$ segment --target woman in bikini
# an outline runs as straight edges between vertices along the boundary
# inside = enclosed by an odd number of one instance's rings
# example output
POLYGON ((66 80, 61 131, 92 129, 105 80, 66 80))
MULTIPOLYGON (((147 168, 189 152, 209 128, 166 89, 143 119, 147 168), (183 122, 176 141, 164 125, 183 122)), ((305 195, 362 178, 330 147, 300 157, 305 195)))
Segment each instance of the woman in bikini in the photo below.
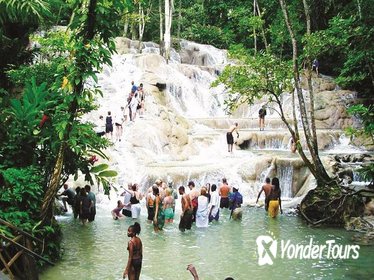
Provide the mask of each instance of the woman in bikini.
POLYGON ((129 280, 140 280, 140 275, 142 264, 142 244, 141 239, 137 235, 141 232, 141 228, 139 223, 135 222, 133 226, 132 224, 128 229, 127 235, 131 238, 128 243, 128 247, 129 255, 127 265, 123 273, 123 277, 124 279, 127 275, 129 280))

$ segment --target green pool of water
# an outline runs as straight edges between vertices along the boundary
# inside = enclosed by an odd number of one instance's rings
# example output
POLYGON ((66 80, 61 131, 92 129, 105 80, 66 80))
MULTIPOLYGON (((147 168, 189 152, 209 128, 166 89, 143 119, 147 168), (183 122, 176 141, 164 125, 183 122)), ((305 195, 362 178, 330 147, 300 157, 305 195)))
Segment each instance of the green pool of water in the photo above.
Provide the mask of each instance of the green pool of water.
MULTIPOLYGON (((353 234, 340 229, 326 228, 310 228, 298 217, 287 215, 283 215, 275 219, 269 219, 261 208, 244 208, 242 222, 229 220, 229 211, 223 211, 219 222, 211 225, 205 229, 195 229, 182 233, 178 229, 179 215, 174 224, 167 225, 164 231, 158 234, 154 233, 152 225, 147 223, 144 208, 140 221, 142 228, 140 236, 143 242, 143 249, 144 255, 141 279, 193 279, 186 268, 189 263, 195 264, 201 280, 220 279, 230 276, 236 280, 255 279, 374 279, 374 247, 366 246, 360 246, 358 259, 328 259, 325 255, 320 259, 288 259, 280 257, 280 242, 289 240, 293 244, 308 245, 312 237, 315 245, 325 244, 329 240, 333 240, 340 245, 356 245, 350 240, 353 234), (274 264, 259 266, 258 261, 258 254, 256 240, 260 235, 268 235, 278 242, 277 256, 271 259, 274 264)), ((64 239, 63 243, 64 253, 62 260, 55 266, 48 269, 41 274, 41 280, 98 279, 120 279, 127 260, 128 253, 126 249, 128 240, 127 233, 127 228, 132 223, 131 219, 116 221, 112 220, 109 209, 98 208, 96 222, 83 226, 69 215, 59 219, 63 227, 64 239)))

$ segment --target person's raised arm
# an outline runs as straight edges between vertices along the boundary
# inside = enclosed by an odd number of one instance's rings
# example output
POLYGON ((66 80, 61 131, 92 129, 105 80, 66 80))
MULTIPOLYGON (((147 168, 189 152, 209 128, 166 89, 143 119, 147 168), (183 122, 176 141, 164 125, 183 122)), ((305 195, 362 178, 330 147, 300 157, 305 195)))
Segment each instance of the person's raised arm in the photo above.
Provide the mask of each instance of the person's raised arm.
POLYGON ((120 195, 121 196, 123 196, 127 193, 131 194, 133 197, 133 193, 135 193, 131 190, 125 189, 124 190, 120 195))
POLYGON ((262 187, 259 193, 257 198, 256 203, 257 204, 260 196, 263 191, 263 187, 262 187))
POLYGON ((195 267, 191 264, 190 263, 187 267, 187 270, 190 271, 191 275, 194 277, 194 280, 199 280, 199 276, 198 275, 195 267))

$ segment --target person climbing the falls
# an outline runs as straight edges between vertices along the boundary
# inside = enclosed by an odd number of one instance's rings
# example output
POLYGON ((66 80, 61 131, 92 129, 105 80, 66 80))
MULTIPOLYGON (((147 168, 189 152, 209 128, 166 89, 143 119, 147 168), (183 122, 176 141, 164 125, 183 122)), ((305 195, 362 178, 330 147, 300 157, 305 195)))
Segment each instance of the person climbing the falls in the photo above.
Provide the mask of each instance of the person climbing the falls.
POLYGON ((266 114, 267 114, 265 105, 262 105, 262 106, 259 111, 259 125, 260 131, 264 131, 264 127, 265 119, 266 114))
POLYGON ((272 188, 269 197, 269 204, 268 213, 270 217, 275 218, 278 214, 279 210, 279 208, 282 215, 283 213, 281 203, 281 190, 279 184, 279 179, 276 177, 275 176, 272 180, 272 188))
POLYGON ((238 125, 237 121, 235 124, 230 127, 229 131, 226 133, 226 137, 228 146, 228 152, 231 153, 232 153, 234 141, 233 132, 236 131, 237 138, 239 138, 238 125))
POLYGON ((113 123, 111 113, 111 111, 108 111, 108 115, 106 117, 106 122, 105 120, 106 126, 105 130, 107 138, 109 138, 110 135, 110 139, 112 139, 113 133, 113 123))
POLYGON ((127 275, 129 280, 139 280, 142 266, 143 248, 141 239, 137 236, 141 233, 141 228, 139 223, 136 222, 128 228, 127 236, 131 238, 128 244, 127 249, 129 253, 128 261, 125 269, 123 273, 123 278, 126 278, 127 275))
POLYGON ((315 58, 312 63, 312 71, 316 71, 317 76, 319 76, 319 61, 315 58))
POLYGON ((269 196, 271 192, 272 188, 272 185, 270 183, 271 181, 269 177, 268 176, 265 180, 265 184, 262 187, 259 193, 257 198, 256 203, 257 205, 260 196, 263 191, 265 195, 265 210, 268 211, 269 203, 269 196))

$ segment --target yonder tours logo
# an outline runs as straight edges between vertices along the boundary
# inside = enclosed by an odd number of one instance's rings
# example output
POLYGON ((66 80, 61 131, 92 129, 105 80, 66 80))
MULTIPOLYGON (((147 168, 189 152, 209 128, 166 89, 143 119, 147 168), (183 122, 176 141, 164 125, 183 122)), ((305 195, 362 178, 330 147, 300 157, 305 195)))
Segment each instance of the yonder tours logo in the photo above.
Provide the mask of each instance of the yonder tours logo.
POLYGON ((358 245, 343 245, 338 243, 334 240, 327 240, 324 244, 316 243, 311 237, 307 244, 294 243, 290 240, 282 240, 279 242, 274 238, 268 235, 261 235, 256 238, 258 260, 258 264, 262 266, 267 264, 272 265, 277 258, 284 259, 354 259, 358 259, 360 246, 358 245))

